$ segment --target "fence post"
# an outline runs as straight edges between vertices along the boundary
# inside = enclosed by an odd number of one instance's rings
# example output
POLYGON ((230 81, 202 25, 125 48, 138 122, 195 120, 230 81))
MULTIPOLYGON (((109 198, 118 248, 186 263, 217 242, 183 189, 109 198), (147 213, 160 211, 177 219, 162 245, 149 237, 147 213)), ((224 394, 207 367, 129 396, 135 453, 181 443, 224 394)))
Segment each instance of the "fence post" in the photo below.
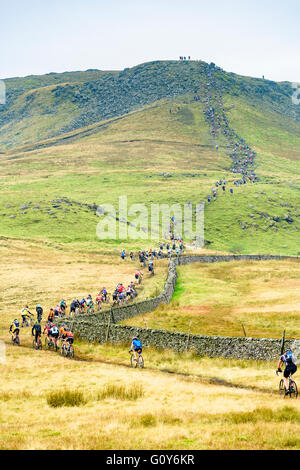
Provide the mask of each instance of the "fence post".
POLYGON ((244 336, 247 337, 246 331, 244 326, 242 323, 242 327, 244 332, 244 336))
POLYGON ((281 344, 281 356, 284 352, 285 338, 285 331, 287 330, 284 330, 282 335, 281 344))
POLYGON ((107 330, 106 335, 106 344, 108 340, 110 326, 111 320, 111 316, 110 314, 109 318, 107 330))
POLYGON ((186 352, 188 349, 190 337, 190 334, 192 321, 191 319, 189 326, 188 335, 186 347, 186 352))

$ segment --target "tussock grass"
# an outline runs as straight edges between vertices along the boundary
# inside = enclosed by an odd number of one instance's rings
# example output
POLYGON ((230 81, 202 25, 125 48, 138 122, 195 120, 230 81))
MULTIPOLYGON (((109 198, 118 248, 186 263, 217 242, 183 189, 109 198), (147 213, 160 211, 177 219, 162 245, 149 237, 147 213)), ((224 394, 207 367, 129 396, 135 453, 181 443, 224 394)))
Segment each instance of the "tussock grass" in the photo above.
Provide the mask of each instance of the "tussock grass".
POLYGON ((99 400, 103 400, 107 398, 110 398, 119 400, 130 401, 130 400, 134 401, 144 396, 144 391, 142 385, 137 385, 127 386, 115 384, 108 384, 103 387, 103 389, 98 393, 97 398, 99 400))
POLYGON ((50 392, 47 396, 47 401, 48 405, 55 408, 60 407, 68 406, 69 407, 73 407, 83 405, 87 403, 87 399, 84 396, 83 392, 76 390, 64 390, 62 391, 58 391, 50 392))
POLYGON ((300 412, 295 408, 290 406, 286 406, 282 408, 277 410, 269 408, 258 408, 251 412, 243 412, 237 413, 235 412, 230 414, 225 417, 225 421, 235 424, 250 423, 256 423, 260 421, 267 423, 274 422, 281 423, 288 422, 300 424, 300 412))
POLYGON ((16 391, 18 392, 10 391, 4 391, 0 392, 0 401, 6 402, 12 400, 23 400, 30 397, 31 395, 32 394, 28 392, 23 390, 24 391, 16 391))
POLYGON ((151 413, 147 413, 147 414, 142 415, 139 420, 139 423, 144 427, 152 427, 156 426, 157 422, 157 420, 155 416, 151 413))

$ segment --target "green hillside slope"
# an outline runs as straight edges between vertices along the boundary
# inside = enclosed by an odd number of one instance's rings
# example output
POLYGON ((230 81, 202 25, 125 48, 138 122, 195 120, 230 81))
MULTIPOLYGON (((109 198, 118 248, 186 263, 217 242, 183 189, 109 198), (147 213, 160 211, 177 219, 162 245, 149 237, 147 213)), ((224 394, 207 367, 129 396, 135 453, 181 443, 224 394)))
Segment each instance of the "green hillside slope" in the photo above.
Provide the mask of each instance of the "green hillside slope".
MULTIPOLYGON (((65 135, 44 144, 49 146, 35 150, 29 148, 9 153, 1 158, 1 234, 6 236, 49 240, 65 243, 85 243, 86 248, 99 247, 110 249, 124 243, 129 247, 149 246, 156 243, 148 240, 134 242, 130 241, 100 242, 96 236, 97 219, 93 204, 111 203, 117 206, 119 195, 128 195, 128 204, 143 202, 150 208, 150 202, 167 204, 206 201, 205 214, 205 239, 209 248, 234 252, 252 252, 297 254, 299 250, 299 206, 299 166, 296 159, 300 154, 300 149, 297 131, 298 123, 293 121, 295 131, 293 144, 287 138, 280 147, 280 121, 276 122, 277 131, 273 131, 274 122, 271 117, 267 122, 262 109, 245 105, 240 99, 225 98, 225 110, 240 135, 244 135, 257 151, 254 167, 259 177, 258 182, 235 186, 234 182, 240 179, 240 175, 232 173, 232 162, 228 155, 227 139, 219 133, 217 137, 211 136, 211 129, 203 113, 203 104, 187 94, 173 99, 167 99, 118 119, 114 119, 79 131, 77 135, 64 143, 65 135), (215 202, 207 203, 207 197, 215 186, 215 181, 225 177, 227 181, 227 191, 220 190, 215 202), (278 175, 278 167, 268 163, 269 155, 281 162, 283 170, 278 175), (294 151, 291 160, 284 157, 292 144, 294 151), (264 150, 265 132, 272 135, 264 150), (245 112, 250 126, 244 126, 245 112), (233 187, 233 194, 229 194, 229 187, 233 187), (62 199, 73 201, 72 205, 62 199), (216 141, 219 147, 216 151, 216 141)), ((285 124, 291 122, 286 117, 285 124)), ((293 133, 284 129, 288 135, 293 133)))
POLYGON ((250 103, 262 102, 266 109, 273 110, 281 115, 287 115, 294 119, 300 119, 299 107, 292 104, 291 98, 293 91, 290 83, 279 83, 229 74, 214 65, 199 61, 184 62, 178 61, 158 61, 140 65, 120 72, 104 72, 98 71, 76 72, 61 74, 50 74, 40 77, 36 76, 6 80, 7 92, 7 104, 0 107, 0 149, 6 149, 52 137, 107 119, 125 114, 165 98, 170 98, 185 94, 192 95, 198 91, 200 86, 207 83, 209 72, 214 71, 215 77, 231 96, 245 97, 250 103))

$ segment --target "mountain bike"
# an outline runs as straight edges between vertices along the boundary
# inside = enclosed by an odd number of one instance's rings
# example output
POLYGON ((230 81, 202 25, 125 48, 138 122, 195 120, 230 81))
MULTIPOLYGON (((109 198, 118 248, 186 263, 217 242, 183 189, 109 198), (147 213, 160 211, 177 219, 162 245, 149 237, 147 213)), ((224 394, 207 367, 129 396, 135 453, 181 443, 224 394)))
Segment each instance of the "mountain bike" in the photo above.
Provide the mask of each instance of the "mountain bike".
POLYGON ((136 352, 138 353, 138 358, 136 361, 134 353, 130 350, 129 353, 131 353, 130 361, 132 369, 133 368, 138 368, 136 367, 143 368, 144 368, 144 361, 141 353, 140 352, 136 352))
POLYGON ((12 337, 12 341, 13 345, 18 345, 19 347, 20 343, 19 333, 15 334, 16 333, 11 333, 12 337))
POLYGON ((39 334, 37 344, 34 337, 33 342, 33 349, 39 350, 37 349, 42 349, 42 344, 41 337, 39 334))
POLYGON ((74 356, 74 347, 70 343, 66 343, 66 341, 63 341, 61 345, 61 355, 65 356, 63 357, 68 357, 73 358, 74 356))
MULTIPOLYGON (((280 380, 279 387, 279 393, 284 399, 288 394, 290 397, 291 398, 297 398, 298 396, 298 390, 296 382, 293 380, 292 379, 290 374, 289 377, 289 388, 286 392, 285 384, 283 379, 280 380)), ((278 376, 278 371, 276 373, 278 376)))
POLYGON ((34 324, 34 318, 35 317, 31 316, 25 315, 27 316, 22 316, 22 322, 21 327, 26 327, 33 326, 34 324))
POLYGON ((58 344, 56 339, 56 341, 51 337, 46 336, 45 339, 45 347, 49 349, 49 350, 54 349, 57 351, 58 349, 58 344))

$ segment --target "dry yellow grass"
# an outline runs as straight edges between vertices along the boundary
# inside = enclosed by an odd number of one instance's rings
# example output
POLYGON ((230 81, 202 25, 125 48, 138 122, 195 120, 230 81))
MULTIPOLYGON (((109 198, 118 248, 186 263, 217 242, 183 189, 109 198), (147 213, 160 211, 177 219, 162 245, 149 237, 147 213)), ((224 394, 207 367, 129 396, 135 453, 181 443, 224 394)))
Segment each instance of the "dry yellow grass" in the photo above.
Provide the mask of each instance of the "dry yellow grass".
MULTIPOLYGON (((180 355, 170 351, 161 352, 149 349, 144 349, 145 370, 129 368, 128 346, 97 345, 76 341, 75 346, 75 360, 70 360, 50 351, 36 351, 31 348, 31 333, 29 328, 21 330, 21 347, 12 346, 7 330, 10 322, 22 306, 22 301, 32 304, 40 300, 46 309, 62 297, 68 298, 91 291, 94 295, 96 287, 104 284, 109 288, 121 279, 130 281, 135 265, 121 262, 114 256, 88 252, 84 255, 72 247, 63 251, 56 247, 37 242, 2 239, 0 245, 2 264, 0 279, 1 295, 0 338, 6 345, 6 362, 0 364, 1 381, 0 394, 0 449, 275 449, 300 448, 300 442, 296 435, 300 432, 300 402, 280 399, 276 392, 279 380, 274 372, 276 364, 251 361, 239 361, 220 359, 198 359, 191 353, 180 355), (78 392, 84 402, 78 406, 51 407, 47 401, 48 393, 68 390, 78 392), (132 390, 136 383, 141 391, 135 395, 132 390)), ((166 265, 162 264, 155 282, 162 286, 166 275, 166 265)), ((150 278, 145 280, 145 289, 141 295, 149 293, 154 287, 150 278)))
POLYGON ((149 369, 139 370, 129 368, 126 348, 77 345, 78 350, 86 347, 95 348, 94 360, 69 360, 49 351, 35 351, 22 346, 18 348, 7 344, 7 363, 1 366, 2 382, 0 394, 0 448, 5 449, 258 449, 299 448, 299 440, 295 437, 300 430, 300 402, 281 400, 275 393, 278 381, 271 364, 237 361, 196 359, 189 355, 183 357, 167 352, 161 355, 154 351, 145 351, 144 356, 149 369), (76 390, 82 392, 87 403, 81 406, 53 408, 47 404, 47 393, 60 390, 76 390), (99 398, 99 393, 110 385, 129 387, 135 384, 143 387, 144 395, 135 400, 120 398, 99 398), (108 354, 111 362, 115 353, 123 357, 124 365, 105 363, 103 355, 108 354), (164 362, 176 366, 178 372, 174 374, 160 371, 164 362), (224 381, 219 384, 213 383, 213 378, 224 381), (179 374, 180 369, 189 375, 179 374), (258 389, 250 390, 255 384, 258 389))
MULTIPOLYGON (((63 298, 67 300, 68 307, 73 298, 87 296, 90 292, 94 298, 104 286, 111 292, 120 281, 126 286, 134 279, 134 275, 138 266, 136 262, 128 261, 121 263, 120 256, 112 255, 105 255, 93 252, 84 253, 75 250, 73 245, 69 250, 64 246, 64 250, 46 245, 42 242, 28 242, 21 240, 0 239, 0 254, 2 258, 2 267, 0 275, 1 300, 0 315, 9 314, 5 318, 7 322, 12 321, 15 317, 20 315, 20 311, 27 303, 34 314, 36 304, 41 303, 45 314, 63 298)), ((167 264, 163 260, 157 263, 157 274, 153 280, 145 270, 143 283, 139 288, 139 300, 152 295, 158 290, 162 289, 167 276, 167 264)))

